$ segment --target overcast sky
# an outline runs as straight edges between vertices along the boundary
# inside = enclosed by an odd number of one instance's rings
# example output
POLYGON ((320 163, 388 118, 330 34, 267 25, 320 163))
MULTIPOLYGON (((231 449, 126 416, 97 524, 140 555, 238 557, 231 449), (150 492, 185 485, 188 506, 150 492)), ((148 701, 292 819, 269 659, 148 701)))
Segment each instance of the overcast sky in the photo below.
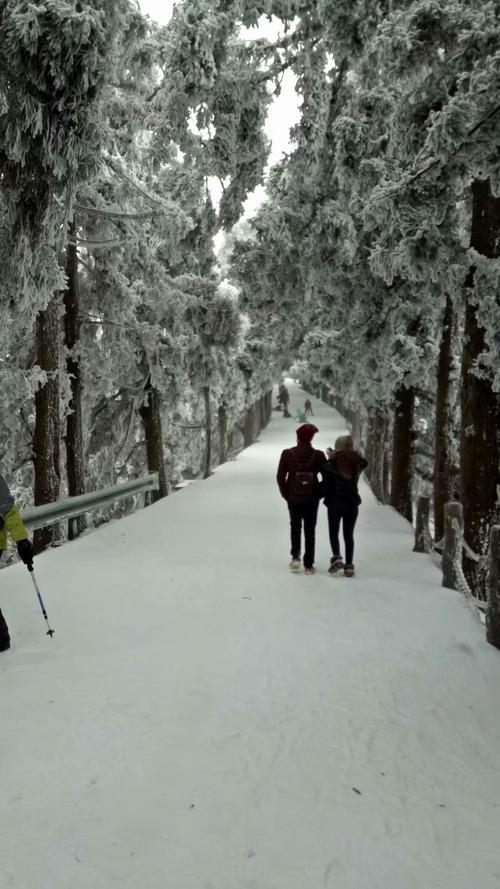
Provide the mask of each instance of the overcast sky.
POLYGON ((174 4, 173 0, 139 0, 139 5, 143 11, 161 24, 166 24, 169 20, 171 16, 174 4))

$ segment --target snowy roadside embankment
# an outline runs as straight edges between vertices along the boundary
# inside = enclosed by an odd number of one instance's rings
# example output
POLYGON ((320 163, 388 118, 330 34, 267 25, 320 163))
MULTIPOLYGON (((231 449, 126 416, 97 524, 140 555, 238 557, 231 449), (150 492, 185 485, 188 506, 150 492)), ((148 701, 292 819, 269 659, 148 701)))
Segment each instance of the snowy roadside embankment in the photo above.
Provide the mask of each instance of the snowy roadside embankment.
MULTIPOLYGON (((441 589, 439 572, 427 556, 412 554, 412 529, 389 508, 378 506, 364 485, 354 580, 329 577, 326 515, 321 506, 316 577, 289 575, 287 514, 274 483, 280 449, 293 443, 295 422, 276 414, 259 441, 205 482, 195 482, 180 494, 37 559, 37 573, 57 635, 47 639, 26 571, 19 564, 0 574, 0 602, 11 627, 14 648, 0 659, 1 706, 0 886, 4 889, 297 889, 489 889, 500 886, 500 657, 457 593, 441 589)), ((340 416, 314 399, 317 447, 327 447, 342 430, 340 416)), ((291 387, 293 413, 305 395, 291 387)))

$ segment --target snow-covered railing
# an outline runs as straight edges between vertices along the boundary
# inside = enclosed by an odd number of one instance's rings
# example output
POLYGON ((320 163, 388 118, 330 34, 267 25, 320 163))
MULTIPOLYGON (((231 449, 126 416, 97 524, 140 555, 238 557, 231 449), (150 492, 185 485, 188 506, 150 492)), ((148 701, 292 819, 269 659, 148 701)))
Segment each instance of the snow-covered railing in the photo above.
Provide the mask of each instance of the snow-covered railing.
POLYGON ((22 512, 22 520, 30 529, 34 530, 82 515, 99 507, 105 506, 121 500, 144 494, 159 488, 159 480, 157 472, 145 477, 105 488, 101 490, 66 498, 55 502, 33 507, 22 512))
POLYGON ((414 552, 432 552, 442 555, 442 586, 462 593, 474 613, 486 626, 486 636, 489 643, 500 649, 500 524, 495 524, 491 527, 488 553, 479 555, 473 551, 464 538, 463 505, 455 501, 446 503, 444 510, 444 523, 445 529, 443 539, 433 544, 429 524, 430 498, 421 496, 418 500, 414 552), (485 599, 480 599, 474 595, 464 573, 463 564, 464 556, 479 565, 481 569, 480 574, 485 580, 485 599))

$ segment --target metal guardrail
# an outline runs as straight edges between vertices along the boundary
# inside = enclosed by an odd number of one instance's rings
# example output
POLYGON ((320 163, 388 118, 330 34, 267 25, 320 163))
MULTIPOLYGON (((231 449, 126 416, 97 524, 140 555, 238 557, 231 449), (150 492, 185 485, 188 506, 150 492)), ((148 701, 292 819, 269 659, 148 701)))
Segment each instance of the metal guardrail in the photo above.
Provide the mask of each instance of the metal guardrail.
POLYGON ((96 508, 124 499, 153 490, 158 490, 159 486, 158 472, 145 477, 109 487, 101 490, 67 498, 55 502, 34 507, 23 511, 21 515, 23 521, 26 526, 33 530, 62 521, 70 519, 91 511, 96 508))

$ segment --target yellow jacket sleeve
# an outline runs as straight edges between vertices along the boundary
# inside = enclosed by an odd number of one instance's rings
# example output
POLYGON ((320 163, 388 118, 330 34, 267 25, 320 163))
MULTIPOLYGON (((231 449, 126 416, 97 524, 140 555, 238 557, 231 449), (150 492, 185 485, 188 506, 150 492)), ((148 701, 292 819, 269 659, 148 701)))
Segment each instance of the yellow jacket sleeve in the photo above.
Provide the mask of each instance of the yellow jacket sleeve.
POLYGON ((15 543, 20 542, 18 541, 28 538, 28 532, 21 519, 18 509, 14 506, 4 517, 5 526, 0 535, 0 548, 5 548, 6 543, 7 531, 15 543))

